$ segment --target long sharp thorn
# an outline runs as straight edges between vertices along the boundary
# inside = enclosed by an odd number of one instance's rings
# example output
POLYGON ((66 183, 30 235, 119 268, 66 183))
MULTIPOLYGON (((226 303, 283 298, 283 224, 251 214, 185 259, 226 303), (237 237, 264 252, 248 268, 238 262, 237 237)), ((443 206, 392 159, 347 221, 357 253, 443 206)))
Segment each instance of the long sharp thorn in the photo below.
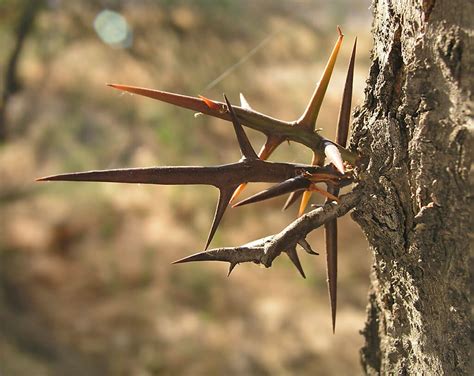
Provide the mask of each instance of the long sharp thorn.
POLYGON ((303 195, 303 191, 295 191, 290 194, 287 200, 282 208, 282 211, 284 211, 290 207, 292 205, 303 195))
MULTIPOLYGON (((327 270, 328 286, 330 298, 331 311, 333 332, 335 332, 337 305, 337 260, 338 256, 337 235, 337 220, 333 220, 325 223, 325 230, 327 262, 327 270)), ((355 59, 357 38, 354 43, 345 84, 337 128, 336 137, 336 142, 340 145, 346 147, 350 120, 351 104, 355 59)), ((328 192, 337 196, 339 192, 338 188, 329 187, 328 192)))
MULTIPOLYGON (((147 97, 164 102, 181 107, 189 109, 194 111, 211 115, 217 115, 215 110, 206 104, 205 100, 198 98, 164 91, 133 86, 117 84, 107 84, 107 86, 123 91, 147 97)), ((219 105, 218 101, 216 104, 219 105)))
POLYGON ((229 277, 237 264, 236 263, 232 263, 232 261, 229 266, 229 268, 228 272, 227 277, 229 277))
POLYGON ((303 278, 306 278, 304 271, 301 264, 295 248, 291 248, 285 252, 287 253, 287 254, 289 258, 295 266, 303 278))
POLYGON ((230 114, 234 128, 238 141, 243 157, 250 159, 254 160, 259 158, 258 157, 250 143, 250 142, 244 130, 237 117, 233 108, 228 99, 224 93, 224 98, 226 102, 228 110, 230 114))
POLYGON ((173 262, 172 264, 176 264, 192 262, 207 261, 227 262, 232 264, 236 264, 248 262, 253 262, 258 264, 265 253, 263 245, 265 238, 254 241, 250 244, 239 247, 229 247, 217 248, 196 253, 173 262))
POLYGON ((317 86, 305 111, 297 122, 298 125, 314 130, 319 111, 328 86, 343 38, 343 34, 338 26, 339 36, 334 47, 326 66, 320 81, 317 86))
POLYGON ((291 192, 306 189, 311 185, 311 182, 301 175, 297 177, 286 180, 252 196, 233 205, 233 207, 243 206, 244 205, 258 202, 276 197, 291 192))
POLYGON ((209 233, 208 239, 206 243, 205 249, 207 249, 219 225, 225 211, 228 205, 233 192, 237 188, 235 187, 220 188, 219 198, 214 217, 210 232, 209 233))
POLYGON ((312 248, 311 246, 306 239, 302 238, 298 241, 298 243, 308 254, 315 255, 319 255, 319 253, 315 252, 312 248))
POLYGON ((220 261, 213 255, 212 251, 203 251, 205 252, 200 252, 183 258, 172 262, 172 264, 176 264, 192 262, 207 261, 220 261))
POLYGON ((346 147, 347 140, 350 120, 351 108, 352 96, 353 84, 353 80, 355 61, 357 37, 354 42, 353 48, 349 64, 341 105, 338 122, 336 134, 336 143, 342 146, 342 147, 346 147))
POLYGON ((99 170, 61 174, 38 178, 37 181, 77 181, 127 183, 154 184, 187 184, 194 182, 197 184, 206 182, 191 173, 196 169, 192 167, 151 167, 149 168, 132 168, 104 170, 99 170))
POLYGON ((76 181, 128 183, 168 185, 200 184, 211 185, 218 185, 222 183, 221 175, 219 175, 219 171, 215 167, 183 166, 162 166, 160 167, 134 168, 103 170, 69 173, 49 176, 37 179, 37 181, 76 181))

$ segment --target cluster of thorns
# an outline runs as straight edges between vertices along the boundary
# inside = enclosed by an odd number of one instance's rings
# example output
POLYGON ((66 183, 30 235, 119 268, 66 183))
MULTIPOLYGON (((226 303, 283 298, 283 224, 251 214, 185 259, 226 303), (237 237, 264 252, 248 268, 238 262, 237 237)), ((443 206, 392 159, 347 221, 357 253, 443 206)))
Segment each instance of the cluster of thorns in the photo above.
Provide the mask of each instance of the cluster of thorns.
MULTIPOLYGON (((123 85, 109 84, 113 88, 145 96, 208 115, 230 121, 233 125, 242 156, 239 162, 209 167, 198 166, 194 167, 182 166, 103 170, 62 174, 40 178, 39 181, 83 181, 172 185, 202 184, 214 186, 219 189, 219 198, 213 221, 204 250, 174 262, 181 263, 196 261, 222 261, 230 263, 229 274, 238 263, 252 262, 270 267, 273 259, 285 252, 303 277, 305 277, 296 249, 297 243, 310 255, 316 255, 305 238, 311 227, 305 231, 295 231, 298 227, 297 221, 279 234, 269 236, 238 247, 226 247, 207 250, 226 209, 230 204, 235 207, 270 199, 285 194, 289 194, 284 210, 301 198, 299 216, 303 215, 313 192, 318 192, 326 197, 326 204, 321 210, 338 205, 340 188, 353 182, 352 170, 357 158, 355 154, 345 148, 347 140, 350 116, 356 41, 353 48, 348 70, 339 117, 335 142, 322 137, 315 128, 317 117, 342 43, 343 35, 338 27, 339 35, 322 76, 303 115, 297 121, 287 122, 270 117, 253 110, 241 94, 241 106, 232 105, 224 94, 225 103, 211 100, 201 96, 193 97, 155 90, 123 85), (313 152, 311 165, 271 162, 266 160, 283 141, 293 141, 309 147, 313 152), (258 155, 254 150, 241 124, 264 133, 267 138, 258 155), (276 183, 275 185, 239 202, 235 202, 247 184, 252 182, 276 183), (326 184, 327 190, 318 187, 318 183, 326 184), (330 163, 325 164, 326 157, 330 163)), ((333 331, 335 326, 337 286, 337 215, 325 221, 328 283, 332 315, 333 331)))

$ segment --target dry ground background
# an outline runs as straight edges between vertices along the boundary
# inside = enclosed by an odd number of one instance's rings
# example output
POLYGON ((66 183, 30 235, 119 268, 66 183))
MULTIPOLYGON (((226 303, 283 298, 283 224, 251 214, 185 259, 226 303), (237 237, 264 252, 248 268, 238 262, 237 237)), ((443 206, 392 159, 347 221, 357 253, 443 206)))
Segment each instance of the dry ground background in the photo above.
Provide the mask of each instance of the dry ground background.
MULTIPOLYGON (((364 321, 370 257, 364 237, 348 216, 340 221, 339 310, 336 336, 332 334, 326 284, 324 257, 301 256, 308 278, 303 280, 285 258, 278 259, 270 270, 251 265, 238 266, 229 279, 225 264, 169 265, 174 260, 203 248, 218 192, 206 187, 152 187, 127 185, 66 183, 34 184, 35 177, 60 172, 105 168, 181 164, 215 164, 235 161, 240 156, 230 124, 206 117, 194 118, 191 112, 135 96, 123 95, 103 85, 108 82, 131 84, 220 99, 224 90, 235 104, 241 90, 255 109, 287 120, 298 117, 318 80, 337 36, 335 26, 339 24, 347 35, 317 124, 326 136, 333 136, 352 37, 359 37, 354 103, 361 104, 370 51, 370 13, 368 1, 79 1, 46 1, 22 52, 18 72, 22 88, 12 97, 7 109, 8 141, 0 146, 0 375, 359 375, 358 352, 363 340, 359 333, 364 321), (133 34, 127 49, 104 44, 93 29, 94 18, 107 7, 123 14, 133 34), (212 89, 203 88, 269 35, 275 36, 259 51, 212 89)), ((238 245, 280 230, 294 218, 296 208, 281 214, 283 199, 228 211, 212 245, 238 245)), ((3 72, 15 39, 14 27, 25 1, 0 1, 0 63, 3 72)), ((272 159, 309 162, 310 154, 299 145, 282 146, 272 159)), ((318 229, 309 239, 315 249, 323 250, 323 233, 318 229)), ((257 148, 264 140, 261 135, 248 131, 257 148)))

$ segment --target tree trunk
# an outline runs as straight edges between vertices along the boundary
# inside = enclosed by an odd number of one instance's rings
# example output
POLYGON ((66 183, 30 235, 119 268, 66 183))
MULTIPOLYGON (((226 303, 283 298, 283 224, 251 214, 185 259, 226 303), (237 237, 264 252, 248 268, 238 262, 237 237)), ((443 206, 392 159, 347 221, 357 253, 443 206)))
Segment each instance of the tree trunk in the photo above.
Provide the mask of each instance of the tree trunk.
POLYGON ((374 17, 373 28, 374 40, 373 57, 364 105, 357 110, 352 145, 363 156, 359 176, 367 185, 367 194, 352 215, 362 227, 369 241, 374 258, 366 326, 363 332, 366 342, 361 352, 362 363, 366 374, 427 375, 449 375, 468 374, 470 353, 469 260, 469 231, 471 227, 469 171, 473 155, 472 93, 474 73, 473 23, 474 7, 472 0, 398 0, 375 0, 373 4, 374 17))

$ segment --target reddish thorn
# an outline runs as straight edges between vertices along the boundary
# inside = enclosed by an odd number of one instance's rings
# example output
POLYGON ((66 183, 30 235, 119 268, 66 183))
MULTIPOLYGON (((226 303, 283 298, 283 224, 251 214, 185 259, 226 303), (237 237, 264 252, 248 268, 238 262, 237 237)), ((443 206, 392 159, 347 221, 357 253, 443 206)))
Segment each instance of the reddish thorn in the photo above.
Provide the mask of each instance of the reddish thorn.
POLYGON ((225 111, 225 109, 219 104, 201 95, 198 95, 199 98, 203 100, 206 105, 212 110, 220 113, 224 113, 225 111))

